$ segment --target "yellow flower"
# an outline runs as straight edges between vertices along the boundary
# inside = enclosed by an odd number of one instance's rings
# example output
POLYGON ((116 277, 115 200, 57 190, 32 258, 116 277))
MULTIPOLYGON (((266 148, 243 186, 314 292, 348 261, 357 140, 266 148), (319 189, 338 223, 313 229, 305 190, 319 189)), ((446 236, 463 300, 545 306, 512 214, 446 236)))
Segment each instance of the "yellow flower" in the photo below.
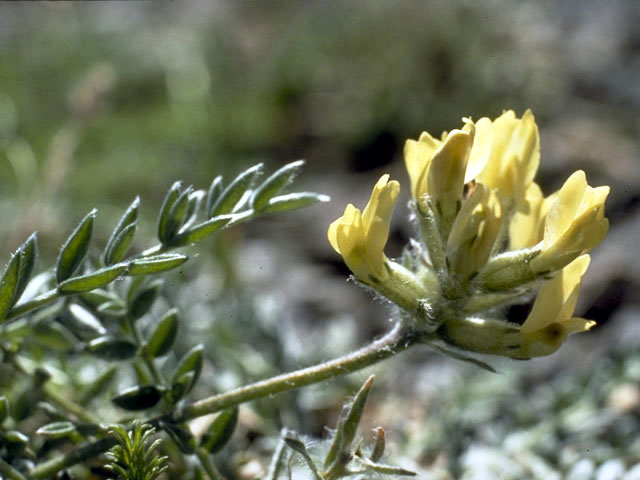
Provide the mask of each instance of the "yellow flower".
MULTIPOLYGON (((486 156, 486 146, 489 142, 481 135, 489 131, 485 128, 481 128, 480 138, 476 138, 476 126, 472 121, 467 119, 463 129, 443 133, 442 140, 436 139, 426 132, 422 133, 418 141, 412 140, 407 140, 404 147, 405 164, 410 178, 412 195, 420 207, 424 208, 423 201, 429 196, 440 216, 451 222, 460 207, 464 184, 472 179, 484 165, 480 165, 478 161, 474 161, 473 168, 468 168, 468 161, 471 156, 478 159, 486 156)), ((481 122, 480 127, 486 127, 485 122, 481 122)))
POLYGON ((531 261, 530 265, 533 272, 541 272, 557 270, 563 267, 580 255, 587 252, 599 244, 608 233, 608 221, 604 216, 604 203, 610 189, 606 186, 593 188, 588 185, 583 170, 573 173, 549 203, 549 210, 546 216, 544 227, 544 235, 542 243, 542 253, 531 261))
POLYGON ((449 260, 451 270, 466 279, 471 275, 478 272, 487 262, 500 229, 502 218, 502 209, 499 201, 495 193, 481 184, 477 184, 469 197, 465 200, 461 209, 456 218, 447 242, 447 256, 449 260))
POLYGON ((515 210, 509 225, 509 246, 510 250, 517 250, 532 247, 539 243, 542 239, 543 233, 544 219, 546 212, 544 207, 545 203, 540 187, 533 181, 525 191, 524 196, 516 205, 515 210))
POLYGON ((474 177, 477 181, 497 190, 502 199, 517 200, 522 197, 535 175, 540 161, 540 146, 538 129, 531 111, 527 110, 521 119, 516 118, 515 113, 510 110, 488 124, 486 119, 481 119, 483 123, 479 121, 476 127, 490 130, 490 132, 482 132, 481 138, 485 139, 486 144, 490 142, 490 150, 485 144, 470 160, 470 164, 481 171, 474 177), (488 156, 484 159, 481 155, 487 155, 488 150, 488 156))
POLYGON ((346 264, 359 280, 369 283, 373 280, 383 281, 387 278, 388 272, 385 266, 387 259, 383 252, 384 247, 388 238, 391 218, 400 188, 398 181, 389 181, 389 175, 383 175, 378 181, 374 188, 369 201, 363 212, 351 204, 347 205, 343 216, 339 218, 331 224, 328 230, 328 239, 334 249, 341 254, 346 264))
POLYGON ((548 355, 556 351, 570 334, 587 331, 594 326, 595 322, 572 316, 578 297, 581 280, 589 265, 590 261, 589 255, 582 255, 574 260, 559 272, 554 278, 543 285, 536 298, 531 312, 520 329, 521 345, 516 356, 531 357, 548 355))

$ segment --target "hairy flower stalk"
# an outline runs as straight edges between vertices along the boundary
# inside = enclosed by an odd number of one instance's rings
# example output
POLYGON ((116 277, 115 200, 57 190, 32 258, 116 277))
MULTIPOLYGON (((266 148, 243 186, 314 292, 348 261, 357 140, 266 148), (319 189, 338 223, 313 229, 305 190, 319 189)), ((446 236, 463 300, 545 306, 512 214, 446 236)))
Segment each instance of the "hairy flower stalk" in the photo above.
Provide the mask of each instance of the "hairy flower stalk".
POLYGON ((351 205, 329 229, 329 240, 358 279, 414 315, 414 328, 424 333, 424 342, 439 342, 467 351, 520 358, 548 355, 556 351, 570 334, 589 330, 595 323, 572 317, 582 278, 589 264, 588 252, 602 241, 608 230, 608 222, 604 215, 604 204, 609 187, 590 188, 582 171, 574 172, 558 192, 545 198, 534 179, 540 160, 540 139, 533 114, 528 109, 520 119, 510 110, 494 120, 483 118, 476 122, 465 118, 463 128, 442 135, 440 140, 424 132, 418 140, 407 140, 404 153, 423 249, 412 249, 414 269, 403 269, 404 282, 396 282, 383 266, 396 265, 382 253, 388 234, 392 208, 400 186, 383 175, 376 186, 365 211, 378 222, 378 232, 368 226, 366 221, 359 223, 359 211, 351 205), (503 315, 504 307, 538 292, 532 312, 522 325, 511 321, 503 315), (428 322, 415 315, 417 305, 430 313, 428 322), (431 273, 424 275, 425 265, 431 273), (419 295, 412 303, 411 295, 419 295))

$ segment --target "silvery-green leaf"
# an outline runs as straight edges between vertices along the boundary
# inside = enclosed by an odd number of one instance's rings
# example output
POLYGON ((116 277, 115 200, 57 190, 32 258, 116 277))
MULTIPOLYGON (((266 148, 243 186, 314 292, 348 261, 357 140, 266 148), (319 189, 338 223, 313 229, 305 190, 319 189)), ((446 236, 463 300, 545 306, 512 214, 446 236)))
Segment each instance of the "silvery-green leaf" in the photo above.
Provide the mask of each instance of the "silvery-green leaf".
POLYGON ((96 308, 97 312, 108 316, 115 317, 124 317, 127 313, 127 308, 125 304, 120 300, 115 301, 110 301, 103 303, 96 308))
POLYGON ((194 372, 190 371, 178 377, 176 380, 172 381, 170 392, 170 399, 172 403, 176 404, 187 392, 191 390, 195 382, 196 377, 194 372))
POLYGON ((376 430, 376 438, 374 447, 369 457, 371 461, 376 462, 381 458, 384 453, 386 445, 386 436, 384 431, 380 426, 376 430))
POLYGON ((107 336, 106 336, 93 339, 86 347, 86 351, 102 359, 110 361, 125 360, 134 357, 137 352, 137 346, 128 340, 107 336))
POLYGON ((209 212, 210 217, 231 213, 247 191, 252 187, 257 177, 262 174, 263 164, 258 164, 248 169, 237 177, 220 195, 209 212))
POLYGON ((197 217, 202 201, 206 194, 203 190, 196 190, 189 195, 189 200, 186 218, 181 229, 183 231, 194 223, 197 217))
POLYGON ((107 266, 121 261, 125 258, 137 231, 137 223, 131 223, 123 228, 115 237, 111 239, 105 250, 104 257, 104 261, 107 266))
POLYGON ((170 436, 183 454, 189 455, 195 452, 196 441, 191 432, 182 426, 173 423, 163 422, 160 425, 163 430, 170 436))
POLYGON ((79 297, 84 303, 94 308, 94 309, 107 302, 118 301, 122 302, 119 296, 115 293, 111 291, 104 289, 99 288, 82 294, 79 297))
POLYGON ((194 347, 185 354, 179 361, 173 373, 171 382, 172 384, 176 383, 178 379, 188 372, 194 372, 194 379, 187 391, 188 392, 197 381, 201 372, 203 361, 203 357, 204 345, 200 344, 194 347))
POLYGON ((72 434, 76 431, 76 427, 72 422, 68 421, 61 421, 57 422, 50 423, 39 428, 36 432, 36 434, 47 437, 53 439, 63 438, 68 436, 72 434))
POLYGON ((110 400, 115 404, 115 405, 125 410, 136 411, 148 409, 156 405, 161 400, 161 394, 159 389, 153 385, 138 385, 124 390, 110 400))
POLYGON ((171 246, 186 246, 196 243, 216 231, 221 229, 231 222, 235 217, 235 215, 232 214, 228 215, 222 215, 214 217, 206 221, 191 227, 185 231, 178 234, 172 238, 171 246))
POLYGON ((416 476, 417 473, 403 468, 390 465, 376 463, 366 458, 362 457, 356 457, 358 461, 359 461, 367 467, 376 472, 387 475, 410 476, 416 476))
POLYGON ((287 445, 296 452, 300 454, 307 465, 311 471, 314 479, 317 480, 322 480, 323 478, 319 470, 313 461, 307 450, 306 445, 300 440, 290 435, 286 435, 284 439, 287 445))
POLYGON ((212 214, 213 208, 215 204, 223 190, 222 176, 217 176, 212 182, 207 192, 206 207, 206 214, 207 218, 211 218, 213 216, 212 214))
POLYGON ((1 394, 0 399, 0 426, 8 417, 10 409, 9 406, 9 402, 6 396, 1 394))
POLYGON ((14 304, 20 276, 20 261, 21 257, 19 251, 13 254, 0 280, 0 322, 5 319, 9 311, 14 304))
POLYGON ((67 306, 67 315, 61 315, 60 320, 64 325, 77 335, 83 338, 91 338, 104 335, 108 332, 106 330, 98 318, 85 308, 77 304, 72 303, 67 306))
POLYGON ((347 454, 351 447, 355 434, 363 413, 366 402, 375 377, 371 375, 356 394, 351 405, 345 411, 339 422, 331 445, 324 462, 324 468, 329 469, 336 468, 336 465, 342 463, 343 458, 348 458, 347 454))
POLYGON ((200 444, 206 451, 213 454, 219 452, 227 443, 230 439, 234 431, 237 424, 239 411, 237 406, 235 406, 221 411, 214 420, 202 437, 200 444))
POLYGON ((36 262, 38 250, 37 247, 37 234, 35 231, 22 245, 19 250, 20 254, 20 268, 18 285, 15 294, 14 302, 18 301, 23 293, 31 277, 36 262))
POLYGON ((264 181, 260 186, 255 189, 252 199, 252 205, 253 209, 259 212, 268 205, 270 199, 278 194, 291 183, 296 176, 301 172, 305 163, 302 159, 288 164, 279 169, 264 181))
POLYGON ((171 207, 168 214, 165 235, 166 239, 165 244, 169 243, 173 236, 182 228, 188 214, 190 194, 194 191, 191 185, 180 193, 171 207))
POLYGON ((164 199, 160 212, 158 220, 158 237, 162 244, 166 244, 168 239, 167 230, 169 223, 169 218, 171 210, 178 197, 180 194, 181 186, 181 182, 177 181, 169 189, 164 199))
POLYGON ((135 233, 135 226, 137 222, 140 197, 137 196, 129 206, 119 220, 109 239, 105 248, 104 257, 104 263, 107 265, 121 261, 125 257, 117 258, 116 252, 121 254, 124 248, 122 244, 128 240, 127 249, 133 236, 131 232, 135 233), (122 235, 125 229, 129 230, 128 235, 122 235))
POLYGON ((126 262, 105 267, 84 275, 70 278, 58 284, 58 291, 62 294, 71 294, 84 293, 104 286, 110 283, 126 272, 129 266, 126 262))
POLYGON ((153 357, 158 357, 164 355, 169 352, 176 338, 178 329, 178 315, 176 309, 172 309, 167 312, 154 328, 147 343, 147 352, 153 357))
POLYGON ((270 199, 267 206, 263 207, 263 212, 270 213, 280 212, 307 207, 319 202, 328 202, 331 198, 326 195, 308 192, 300 192, 277 196, 270 199))
POLYGON ((139 258, 132 260, 129 264, 129 269, 126 273, 131 276, 140 275, 147 275, 159 273, 173 269, 178 267, 188 260, 187 256, 179 254, 159 254, 152 256, 139 258))
POLYGON ((159 279, 137 290, 131 299, 128 308, 128 312, 131 318, 135 320, 141 317, 148 312, 158 296, 163 285, 163 280, 159 279))
POLYGON ((56 281, 60 283, 69 278, 78 267, 84 258, 88 250, 93 231, 94 220, 98 210, 94 209, 82 220, 64 244, 58 256, 56 270, 56 281))

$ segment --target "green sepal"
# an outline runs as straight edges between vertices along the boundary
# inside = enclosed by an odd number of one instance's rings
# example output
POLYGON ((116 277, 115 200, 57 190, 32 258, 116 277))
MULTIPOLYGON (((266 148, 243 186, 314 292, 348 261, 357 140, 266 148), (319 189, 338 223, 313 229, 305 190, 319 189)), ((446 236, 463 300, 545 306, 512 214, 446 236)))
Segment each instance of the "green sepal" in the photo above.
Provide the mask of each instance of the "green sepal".
POLYGON ((263 164, 261 163, 248 169, 237 177, 220 195, 216 201, 212 206, 208 216, 213 217, 224 214, 232 213, 245 194, 253 185, 258 176, 262 174, 263 168, 263 164))
POLYGON ((176 309, 171 309, 161 319, 154 328, 147 342, 147 352, 153 357, 159 357, 168 353, 173 345, 177 335, 179 321, 178 320, 178 313, 176 309))
POLYGON ((226 409, 219 413, 218 415, 201 438, 200 445, 208 452, 212 454, 219 452, 229 441, 237 425, 239 410, 237 406, 226 409))
POLYGON ((206 207, 206 214, 207 218, 211 218, 213 216, 212 214, 213 208, 215 204, 223 190, 223 180, 222 176, 216 176, 213 180, 207 192, 206 207))
POLYGON ((1 395, 0 398, 0 427, 4 421, 8 418, 10 409, 9 401, 5 395, 1 395))
POLYGON ((183 454, 189 455, 195 453, 196 441, 190 430, 180 425, 163 421, 159 423, 159 426, 168 434, 178 447, 183 454))
POLYGON ((170 245, 175 247, 180 246, 185 246, 197 243, 204 238, 221 229, 228 225, 231 221, 235 219, 236 215, 230 214, 228 215, 220 215, 191 227, 184 231, 174 236, 171 240, 170 245))
POLYGON ((370 376, 356 394, 352 403, 345 411, 338 424, 332 443, 325 459, 324 466, 325 470, 330 471, 341 468, 344 458, 351 458, 348 453, 354 438, 357 429, 362 416, 365 405, 374 380, 374 376, 370 376))
POLYGON ((20 253, 18 250, 11 258, 5 269, 0 282, 0 322, 4 320, 15 302, 20 276, 20 253))
POLYGON ((328 202, 331 198, 326 195, 309 192, 297 192, 299 193, 294 193, 282 195, 271 198, 266 206, 261 211, 265 213, 271 213, 287 211, 307 207, 320 202, 328 202))
POLYGON ((158 238, 163 245, 167 243, 168 237, 167 233, 168 233, 167 227, 169 226, 171 209, 178 198, 180 194, 181 186, 181 182, 177 181, 169 189, 164 199, 160 212, 158 220, 158 238))
POLYGON ((98 318, 90 311, 78 304, 70 303, 67 307, 66 311, 59 318, 61 323, 75 334, 82 338, 92 338, 105 335, 107 331, 98 318))
POLYGON ((14 298, 14 303, 19 300, 27 285, 30 279, 34 269, 38 254, 37 239, 37 232, 34 232, 21 246, 19 249, 20 259, 20 268, 19 279, 14 298))
POLYGON ((123 409, 133 411, 145 410, 154 407, 161 399, 161 391, 154 385, 138 385, 126 389, 115 396, 111 400, 115 405, 123 409))
POLYGON ((47 437, 51 439, 57 439, 67 437, 71 435, 76 432, 76 427, 72 422, 68 421, 60 421, 56 422, 50 423, 39 428, 36 432, 36 434, 47 437))
POLYGON ((271 198, 279 194, 283 189, 287 187, 302 170, 305 164, 304 160, 300 160, 288 164, 279 169, 270 176, 254 191, 251 203, 254 210, 261 211, 267 206, 271 198))
POLYGON ((107 285, 125 273, 129 267, 128 263, 120 263, 99 269, 85 275, 70 278, 60 283, 57 288, 59 293, 64 294, 72 294, 85 293, 107 285))
POLYGON ((133 343, 125 339, 117 338, 109 336, 104 336, 95 339, 88 343, 85 350, 89 353, 104 360, 111 361, 126 360, 134 357, 137 352, 137 346, 133 343))
POLYGON ((185 393, 188 393, 193 387, 197 381, 202 370, 204 345, 200 344, 190 349, 180 360, 177 365, 172 376, 171 384, 175 384, 180 377, 189 372, 194 372, 194 378, 188 387, 185 393))
POLYGON ((138 319, 148 312, 157 298, 164 283, 163 279, 157 279, 135 292, 130 301, 128 307, 128 313, 133 320, 138 319))
POLYGON ((113 263, 118 263, 124 258, 135 233, 138 216, 138 210, 140 203, 140 198, 138 195, 120 218, 117 225, 113 231, 106 245, 103 258, 105 265, 109 265, 113 263))
POLYGON ((129 269, 126 274, 130 276, 141 275, 149 275, 164 272, 178 267, 188 260, 187 256, 179 254, 160 254, 151 256, 134 259, 129 264, 129 269))
POLYGON ((92 237, 95 217, 97 213, 95 209, 85 216, 65 242, 61 249, 57 260, 56 269, 56 280, 58 284, 71 277, 73 273, 78 267, 86 255, 92 237))

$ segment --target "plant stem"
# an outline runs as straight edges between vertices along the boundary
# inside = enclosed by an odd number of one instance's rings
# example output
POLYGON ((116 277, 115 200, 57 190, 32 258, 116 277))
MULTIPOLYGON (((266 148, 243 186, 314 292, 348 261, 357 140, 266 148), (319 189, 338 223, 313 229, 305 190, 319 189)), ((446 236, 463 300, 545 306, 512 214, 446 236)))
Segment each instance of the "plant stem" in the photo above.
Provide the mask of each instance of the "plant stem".
MULTIPOLYGON (((403 351, 419 341, 419 336, 400 322, 384 336, 361 349, 337 359, 261 381, 201 400, 185 407, 171 416, 170 421, 178 423, 219 411, 225 408, 285 391, 294 389, 353 372, 372 365, 403 351)), ((104 452, 116 444, 115 437, 109 436, 50 460, 32 469, 29 476, 30 479, 45 479, 63 469, 87 460, 104 452)), ((154 426, 161 420, 167 420, 167 416, 152 419, 146 422, 154 426)))
POLYGON ((383 337, 357 351, 337 359, 299 370, 281 375, 198 401, 183 408, 181 412, 177 412, 174 421, 184 421, 220 411, 225 408, 281 392, 298 388, 338 376, 344 375, 364 368, 396 354, 412 345, 416 340, 416 335, 410 330, 405 329, 399 322, 394 328, 383 337))

